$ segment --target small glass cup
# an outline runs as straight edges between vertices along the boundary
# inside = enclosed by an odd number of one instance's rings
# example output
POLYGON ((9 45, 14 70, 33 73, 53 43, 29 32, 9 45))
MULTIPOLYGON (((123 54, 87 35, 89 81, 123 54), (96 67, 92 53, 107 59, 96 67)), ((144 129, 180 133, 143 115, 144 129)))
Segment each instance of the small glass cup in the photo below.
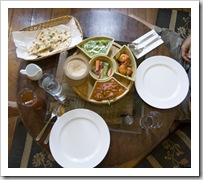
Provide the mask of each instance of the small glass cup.
POLYGON ((162 118, 160 113, 155 111, 151 111, 150 113, 142 117, 141 116, 140 122, 140 126, 144 129, 148 129, 159 128, 163 125, 162 118))
POLYGON ((132 116, 128 115, 124 116, 123 115, 122 122, 123 124, 128 125, 132 125, 134 122, 134 118, 132 116))
POLYGON ((42 88, 51 95, 57 100, 60 102, 63 102, 66 98, 66 96, 61 85, 60 84, 54 77, 52 74, 44 74, 40 80, 38 82, 39 86, 42 88))
POLYGON ((36 94, 33 90, 26 88, 22 90, 18 93, 17 98, 18 103, 22 105, 33 109, 38 110, 42 108, 44 104, 44 101, 36 95, 36 94))

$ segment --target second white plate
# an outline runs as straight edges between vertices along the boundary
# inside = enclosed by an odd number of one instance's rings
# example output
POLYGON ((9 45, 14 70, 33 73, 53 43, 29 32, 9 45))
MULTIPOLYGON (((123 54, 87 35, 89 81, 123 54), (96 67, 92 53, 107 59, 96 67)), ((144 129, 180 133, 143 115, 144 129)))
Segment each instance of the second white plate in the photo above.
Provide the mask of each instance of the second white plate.
POLYGON ((100 163, 103 159, 108 151, 110 143, 110 135, 109 130, 104 120, 96 113, 92 111, 85 109, 76 109, 68 112, 61 116, 56 122, 53 127, 51 131, 49 143, 51 152, 54 158, 62 167, 71 168, 87 168, 94 167, 100 163))
POLYGON ((171 58, 164 56, 154 56, 147 59, 141 63, 137 70, 136 79, 136 83, 135 85, 138 93, 143 100, 150 105, 154 107, 164 109, 174 107, 182 102, 186 96, 188 92, 189 84, 188 76, 183 68, 178 62, 171 58))

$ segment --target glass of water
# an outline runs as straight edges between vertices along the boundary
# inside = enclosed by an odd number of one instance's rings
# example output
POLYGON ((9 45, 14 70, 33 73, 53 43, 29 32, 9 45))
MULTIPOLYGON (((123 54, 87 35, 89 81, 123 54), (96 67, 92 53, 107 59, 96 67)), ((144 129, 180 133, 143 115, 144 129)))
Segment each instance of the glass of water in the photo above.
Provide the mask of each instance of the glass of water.
POLYGON ((144 129, 148 129, 159 128, 163 125, 162 118, 160 113, 156 111, 151 111, 150 113, 146 115, 141 117, 140 122, 140 126, 144 129))
POLYGON ((40 80, 38 82, 39 86, 42 88, 51 95, 57 100, 61 102, 63 102, 66 98, 65 94, 62 87, 58 81, 57 83, 57 81, 52 74, 44 74, 40 80))

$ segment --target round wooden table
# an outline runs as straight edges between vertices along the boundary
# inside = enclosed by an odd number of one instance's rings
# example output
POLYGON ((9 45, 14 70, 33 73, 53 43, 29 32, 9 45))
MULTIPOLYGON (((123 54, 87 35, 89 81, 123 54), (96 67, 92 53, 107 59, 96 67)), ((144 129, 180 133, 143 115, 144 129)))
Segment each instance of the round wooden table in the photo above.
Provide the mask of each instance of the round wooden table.
MULTIPOLYGON (((156 110, 162 113, 163 119, 165 123, 163 127, 157 130, 154 130, 140 134, 125 133, 121 132, 110 131, 110 145, 109 150, 106 156, 103 160, 97 167, 129 167, 129 164, 135 164, 144 157, 168 135, 170 126, 173 121, 175 114, 175 108, 163 110, 154 108, 144 103, 144 106, 146 113, 152 110, 156 110)), ((123 14, 106 11, 96 10, 94 11, 88 11, 72 14, 79 22, 82 28, 85 37, 88 37, 100 35, 106 35, 114 38, 116 42, 122 45, 132 41, 144 34, 150 30, 148 27, 136 20, 123 14)), ((37 82, 29 80, 27 77, 19 73, 17 79, 17 94, 22 89, 28 87, 33 89, 44 99, 45 105, 42 110, 37 111, 29 109, 18 104, 19 109, 22 120, 29 134, 35 139, 45 124, 44 121, 47 108, 52 97, 48 95, 39 87, 37 82)), ((39 61, 31 62, 40 66, 44 72, 55 74, 57 69, 59 54, 39 61)), ((165 45, 162 45, 157 48, 142 58, 138 60, 138 64, 147 57, 158 54, 160 55, 164 55, 168 53, 165 45)), ((37 143, 44 149, 49 152, 49 145, 42 144, 45 138, 52 126, 50 125, 41 140, 37 143)), ((20 69, 24 69, 29 62, 21 60, 20 69)), ((77 50, 72 48, 71 52, 77 50)))

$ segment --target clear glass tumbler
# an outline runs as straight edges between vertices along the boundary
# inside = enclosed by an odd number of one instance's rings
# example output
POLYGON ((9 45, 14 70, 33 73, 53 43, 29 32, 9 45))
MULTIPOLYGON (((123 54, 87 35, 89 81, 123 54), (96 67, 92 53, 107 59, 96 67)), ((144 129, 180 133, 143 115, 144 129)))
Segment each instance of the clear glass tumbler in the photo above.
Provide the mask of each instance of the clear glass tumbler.
POLYGON ((66 98, 64 91, 63 93, 63 89, 62 87, 56 80, 52 74, 44 74, 40 80, 38 82, 39 86, 42 88, 51 95, 57 100, 61 102, 63 102, 66 98))
POLYGON ((145 129, 160 128, 163 124, 162 118, 160 113, 155 111, 151 111, 150 113, 142 117, 141 116, 140 122, 140 126, 145 129))

